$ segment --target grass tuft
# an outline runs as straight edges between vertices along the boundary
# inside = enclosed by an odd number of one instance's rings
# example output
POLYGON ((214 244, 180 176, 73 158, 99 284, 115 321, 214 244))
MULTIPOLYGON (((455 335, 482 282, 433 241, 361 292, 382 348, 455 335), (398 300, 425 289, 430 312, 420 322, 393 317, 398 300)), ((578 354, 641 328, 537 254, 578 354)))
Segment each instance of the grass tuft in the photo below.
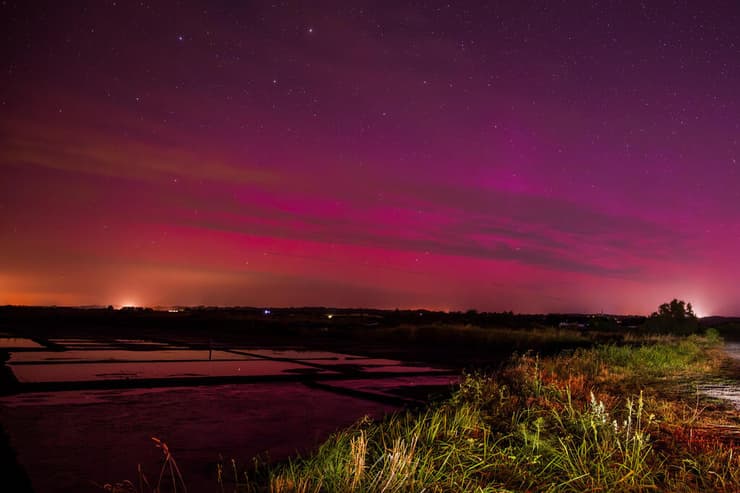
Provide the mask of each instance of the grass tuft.
MULTIPOLYGON (((416 412, 401 412, 376 423, 365 417, 349 428, 334 434, 311 455, 271 465, 256 461, 250 471, 240 473, 234 460, 229 467, 218 466, 218 480, 221 491, 252 493, 290 493, 515 492, 715 492, 740 491, 740 456, 734 451, 740 434, 738 413, 711 405, 686 389, 685 382, 718 370, 717 345, 722 343, 715 332, 703 337, 652 336, 648 339, 627 338, 623 345, 609 344, 567 351, 547 358, 531 353, 514 356, 506 367, 495 374, 466 373, 451 398, 416 412), (234 475, 227 489, 226 471, 234 475)), ((165 455, 157 486, 149 490, 160 492, 163 479, 169 477, 168 487, 184 489, 184 482, 166 444, 154 439, 165 455)))
POLYGON ((732 444, 725 442, 721 434, 704 434, 699 442, 696 433, 717 420, 689 402, 686 394, 657 391, 658 387, 677 385, 688 375, 704 373, 713 367, 706 360, 717 340, 711 337, 665 338, 645 344, 607 345, 573 351, 545 359, 533 354, 516 355, 506 369, 494 376, 480 373, 466 374, 451 399, 420 412, 398 414, 376 423, 364 419, 350 429, 334 434, 314 455, 272 467, 267 477, 243 486, 245 492, 438 492, 461 491, 480 492, 547 491, 551 492, 740 491, 740 462, 732 444))

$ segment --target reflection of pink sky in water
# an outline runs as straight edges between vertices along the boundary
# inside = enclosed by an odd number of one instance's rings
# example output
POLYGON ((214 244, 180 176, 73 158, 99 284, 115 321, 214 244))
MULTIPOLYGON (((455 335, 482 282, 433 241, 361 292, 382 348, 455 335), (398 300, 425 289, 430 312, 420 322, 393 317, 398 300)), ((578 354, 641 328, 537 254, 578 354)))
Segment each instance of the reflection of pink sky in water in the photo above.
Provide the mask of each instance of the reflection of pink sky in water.
MULTIPOLYGON (((299 349, 234 349, 235 352, 242 352, 272 358, 302 359, 303 360, 318 360, 323 359, 339 361, 351 361, 367 359, 363 356, 358 356, 350 354, 340 353, 334 353, 330 351, 306 351, 299 349)), ((395 359, 393 362, 398 363, 395 359)))
POLYGON ((422 375, 420 376, 402 376, 391 378, 375 380, 361 379, 349 379, 327 382, 327 385, 340 388, 349 388, 357 390, 365 390, 369 391, 394 389, 399 387, 437 385, 451 385, 460 381, 458 376, 442 375, 426 376, 422 375))
POLYGON ((152 350, 169 348, 172 349, 187 349, 187 346, 180 346, 162 342, 158 342, 139 339, 114 339, 113 341, 103 340, 95 340, 87 338, 52 338, 48 340, 55 345, 60 346, 66 349, 88 349, 92 350, 99 349, 103 350, 108 349, 115 349, 123 347, 129 349, 134 348, 140 350, 152 350))
POLYGON ((389 365, 387 366, 368 366, 363 368, 363 373, 396 373, 419 372, 433 372, 438 370, 428 367, 420 367, 404 365, 389 365))
POLYGON ((399 365, 401 361, 381 358, 371 358, 360 356, 324 351, 281 350, 269 350, 259 349, 255 350, 243 349, 237 350, 229 351, 238 354, 243 354, 256 355, 271 358, 281 358, 290 359, 298 361, 309 361, 319 363, 323 365, 330 365, 334 364, 339 365, 376 366, 388 366, 399 365))
MULTIPOLYGON (((0 397, 0 407, 47 406, 112 403, 149 396, 155 399, 160 394, 176 390, 184 392, 191 391, 190 387, 168 387, 166 388, 147 388, 96 390, 82 390, 24 393, 11 396, 0 397)), ((396 395, 398 389, 425 386, 455 386, 459 381, 459 377, 448 375, 427 375, 405 376, 401 375, 390 378, 374 379, 346 379, 326 381, 322 384, 339 389, 348 389, 384 395, 396 395)), ((250 386, 270 384, 246 384, 250 386)))
POLYGON ((430 386, 451 388, 459 382, 459 377, 448 375, 422 375, 420 376, 402 376, 375 380, 369 379, 349 379, 323 382, 327 386, 342 389, 356 390, 371 393, 388 396, 395 396, 399 394, 398 389, 430 386))
POLYGON ((293 370, 321 371, 309 366, 287 362, 267 360, 215 361, 192 361, 180 362, 176 361, 163 363, 137 362, 87 363, 12 365, 12 370, 20 382, 54 382, 158 378, 217 376, 259 376, 278 375, 293 370))
POLYGON ((451 384, 454 376, 409 376, 402 373, 433 371, 394 360, 320 351, 255 349, 249 348, 185 349, 163 344, 154 351, 146 341, 134 340, 98 341, 87 339, 56 339, 67 351, 38 350, 11 352, 10 367, 20 382, 76 382, 130 379, 165 379, 175 377, 274 376, 308 372, 336 377, 343 373, 354 380, 324 381, 340 393, 309 387, 299 383, 223 385, 145 389, 66 391, 21 394, 0 398, 0 418, 7 428, 20 461, 31 476, 36 491, 97 491, 89 486, 89 480, 102 482, 134 478, 138 461, 154 472, 159 455, 148 437, 157 436, 169 443, 193 491, 209 491, 217 482, 204 473, 205 464, 213 464, 219 453, 245 461, 268 449, 272 458, 281 458, 316 445, 332 431, 352 423, 365 414, 379 416, 393 409, 390 405, 341 394, 342 389, 360 391, 379 397, 399 396, 399 388, 451 384), (399 373, 391 377, 363 381, 357 374, 399 373))
POLYGON ((392 410, 390 406, 315 389, 296 383, 275 384, 226 385, 143 390, 64 392, 20 395, 0 399, 0 418, 8 431, 21 463, 31 477, 35 491, 73 491, 80 493, 99 491, 89 481, 105 482, 136 478, 136 465, 140 462, 149 476, 156 473, 161 452, 153 446, 150 437, 157 436, 168 443, 181 469, 191 491, 216 491, 215 464, 220 453, 227 460, 233 457, 243 464, 268 449, 271 458, 277 460, 315 446, 337 429, 349 425, 365 414, 378 417, 392 410))
MULTIPOLYGON (((117 350, 70 350, 68 351, 48 351, 16 352, 12 353, 9 363, 44 362, 58 361, 62 362, 89 361, 102 361, 106 360, 117 361, 144 361, 167 360, 209 360, 209 350, 165 350, 143 351, 117 350)), ((255 358, 246 355, 223 351, 213 350, 210 354, 210 359, 217 360, 244 360, 255 358)))
MULTIPOLYGON (((375 366, 390 366, 402 364, 397 360, 386 359, 380 358, 364 358, 358 357, 349 359, 337 361, 333 363, 345 365, 355 365, 364 367, 375 366)), ((332 361, 327 361, 326 364, 332 364, 332 361)))
MULTIPOLYGON (((163 378, 185 377, 252 376, 280 375, 292 371, 307 371, 325 373, 332 367, 348 369, 365 373, 395 373, 435 371, 431 368, 407 365, 391 359, 376 359, 324 351, 248 349, 230 350, 182 349, 144 350, 109 349, 12 352, 9 365, 19 382, 51 382, 163 378)), ((93 345, 96 341, 86 341, 93 345)))
POLYGON ((0 407, 49 406, 112 403, 133 398, 181 389, 186 390, 190 387, 169 387, 165 388, 146 388, 99 390, 81 390, 25 393, 0 397, 0 407))
POLYGON ((360 357, 347 354, 324 351, 298 350, 291 349, 283 350, 261 349, 234 349, 234 351, 248 353, 266 357, 308 360, 319 359, 348 360, 360 358, 360 357))
POLYGON ((42 348, 43 346, 30 339, 25 338, 5 337, 0 337, 0 348, 9 349, 32 348, 42 348))
POLYGON ((98 341, 89 339, 77 338, 65 338, 63 339, 53 338, 48 340, 55 344, 63 346, 92 346, 90 347, 98 346, 108 346, 112 343, 105 341, 98 341))
POLYGON ((703 394, 730 402, 736 408, 740 410, 740 343, 726 343, 724 347, 725 353, 733 360, 734 366, 734 370, 730 370, 729 378, 718 381, 700 383, 698 387, 699 391, 703 394))

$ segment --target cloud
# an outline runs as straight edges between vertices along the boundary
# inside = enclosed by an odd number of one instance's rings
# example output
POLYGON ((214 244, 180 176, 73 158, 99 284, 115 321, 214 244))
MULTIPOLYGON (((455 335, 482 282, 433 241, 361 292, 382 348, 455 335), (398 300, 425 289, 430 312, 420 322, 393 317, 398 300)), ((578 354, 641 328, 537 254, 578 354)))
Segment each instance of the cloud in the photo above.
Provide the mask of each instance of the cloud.
MULTIPOLYGON (((689 235, 640 218, 607 212, 571 201, 502 190, 458 189, 451 186, 403 186, 388 187, 382 203, 360 192, 355 198, 323 196, 309 187, 302 195, 277 189, 240 189, 232 194, 226 193, 219 200, 199 199, 205 208, 198 217, 182 216, 177 221, 189 226, 261 236, 270 236, 335 244, 353 245, 392 250, 503 261, 512 261, 556 270, 614 277, 635 278, 651 274, 651 270, 668 256, 691 258, 693 246, 689 235)), ((287 176, 288 181, 302 178, 287 176)))
POLYGON ((669 257, 691 259, 694 251, 690 237, 665 225, 630 215, 604 211, 579 201, 512 190, 445 184, 445 176, 411 177, 401 171, 396 176, 382 173, 379 166, 363 172, 308 173, 290 166, 274 166, 268 170, 248 166, 233 156, 126 139, 88 129, 61 127, 23 119, 2 124, 8 141, 0 156, 3 162, 143 182, 130 206, 141 218, 208 229, 320 242, 500 261, 509 261, 556 270, 614 277, 633 278, 649 275, 655 264, 669 257), (176 190, 162 189, 162 184, 172 185, 173 177, 182 181, 176 190))
POLYGON ((102 131, 94 127, 94 120, 86 124, 68 122, 64 125, 47 123, 38 119, 22 118, 7 118, 0 125, 0 131, 4 136, 3 148, 0 154, 0 162, 7 165, 39 166, 73 172, 158 183, 168 182, 177 177, 232 183, 268 183, 275 177, 268 171, 217 152, 193 150, 184 137, 177 144, 172 143, 173 134, 164 142, 148 142, 143 139, 126 138, 121 132, 114 134, 109 131, 102 131))

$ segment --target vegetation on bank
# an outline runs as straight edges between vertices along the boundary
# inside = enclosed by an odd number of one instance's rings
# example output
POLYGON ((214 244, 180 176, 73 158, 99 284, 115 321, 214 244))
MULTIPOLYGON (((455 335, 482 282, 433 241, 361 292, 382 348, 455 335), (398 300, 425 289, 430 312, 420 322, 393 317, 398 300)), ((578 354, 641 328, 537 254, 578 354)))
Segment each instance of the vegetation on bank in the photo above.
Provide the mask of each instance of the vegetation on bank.
MULTIPOLYGON (((495 346, 549 348, 547 357, 531 351, 514 355, 506 366, 493 373, 475 372, 464 375, 458 389, 446 400, 419 410, 398 413, 376 423, 367 418, 333 435, 311 455, 276 464, 254 463, 246 470, 233 461, 218 466, 216 491, 249 493, 390 492, 631 492, 654 491, 693 492, 740 491, 740 457, 734 451, 740 436, 740 414, 727 404, 714 403, 699 394, 695 382, 719 373, 722 357, 720 336, 712 328, 701 336, 695 334, 699 327, 691 305, 673 299, 650 317, 638 333, 604 330, 573 330, 570 323, 564 327, 521 330, 482 328, 472 324, 375 328, 381 339, 417 339, 448 350, 453 341, 475 342, 480 351, 495 350, 495 346)), ((104 485, 111 492, 184 491, 186 485, 166 445, 156 440, 165 455, 160 473, 149 482, 140 470, 138 487, 130 482, 104 485)), ((496 359, 489 351, 488 361, 496 359)))
POLYGON ((736 414, 711 412, 687 386, 691 376, 711 374, 718 363, 709 355, 716 350, 717 336, 712 331, 706 336, 674 337, 664 336, 636 345, 603 345, 544 358, 529 353, 514 357, 508 367, 497 375, 467 374, 452 398, 423 410, 395 415, 379 423, 363 419, 351 428, 335 434, 311 456, 239 473, 231 466, 219 472, 221 491, 262 492, 385 492, 454 491, 473 492, 552 491, 740 491, 740 459, 734 451, 733 440, 721 431, 736 414))

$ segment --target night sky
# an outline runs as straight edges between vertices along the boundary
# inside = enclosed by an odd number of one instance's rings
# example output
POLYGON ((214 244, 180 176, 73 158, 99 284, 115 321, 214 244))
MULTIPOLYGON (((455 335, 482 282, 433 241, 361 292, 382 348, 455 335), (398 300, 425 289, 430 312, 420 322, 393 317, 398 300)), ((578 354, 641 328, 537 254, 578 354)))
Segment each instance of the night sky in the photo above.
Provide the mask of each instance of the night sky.
POLYGON ((0 1, 2 47, 0 85, 0 304, 334 306, 406 308, 647 313, 676 296, 693 303, 698 314, 740 315, 740 10, 738 2, 571 1, 447 2, 210 2, 127 1, 33 2, 0 1))

